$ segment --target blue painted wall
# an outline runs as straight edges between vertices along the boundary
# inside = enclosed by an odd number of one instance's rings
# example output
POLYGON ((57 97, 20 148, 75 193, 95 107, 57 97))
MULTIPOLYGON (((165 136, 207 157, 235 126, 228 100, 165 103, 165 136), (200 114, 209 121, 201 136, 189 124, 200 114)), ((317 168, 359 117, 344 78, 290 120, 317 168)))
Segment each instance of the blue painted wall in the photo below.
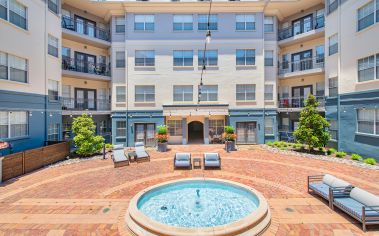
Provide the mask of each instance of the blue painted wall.
MULTIPOLYGON (((25 93, 21 93, 17 92, 0 90, 0 110, 5 111, 29 111, 28 124, 28 136, 19 138, 5 139, 11 144, 13 152, 17 152, 30 149, 37 148, 43 146, 47 138, 47 128, 49 123, 59 123, 61 128, 62 119, 60 102, 49 102, 46 96, 37 94, 25 93), (46 112, 46 108, 52 111, 50 112, 46 112)), ((1 155, 9 154, 9 150, 3 150, 0 154, 1 155)))

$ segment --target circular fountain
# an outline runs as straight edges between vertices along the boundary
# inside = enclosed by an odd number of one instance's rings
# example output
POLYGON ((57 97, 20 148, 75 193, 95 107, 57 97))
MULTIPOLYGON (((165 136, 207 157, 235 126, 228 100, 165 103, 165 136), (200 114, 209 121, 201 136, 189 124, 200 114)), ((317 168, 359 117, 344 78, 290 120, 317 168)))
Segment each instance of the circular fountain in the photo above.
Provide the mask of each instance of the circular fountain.
POLYGON ((170 235, 174 236, 183 235, 200 235, 204 236, 213 235, 257 235, 263 232, 270 222, 270 214, 267 202, 261 194, 248 186, 233 182, 224 180, 207 178, 194 178, 167 182, 150 187, 142 191, 131 199, 126 216, 126 223, 128 228, 136 235, 170 235))

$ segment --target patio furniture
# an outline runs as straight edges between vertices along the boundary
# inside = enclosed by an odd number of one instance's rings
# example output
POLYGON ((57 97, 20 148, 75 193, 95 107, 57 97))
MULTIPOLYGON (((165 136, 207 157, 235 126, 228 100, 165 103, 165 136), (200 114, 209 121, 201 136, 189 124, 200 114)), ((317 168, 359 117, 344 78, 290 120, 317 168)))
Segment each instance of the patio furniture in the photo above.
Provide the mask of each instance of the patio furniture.
POLYGON ((204 167, 204 169, 209 168, 221 168, 221 159, 219 154, 217 153, 204 153, 203 163, 204 167))
POLYGON ((331 194, 331 198, 332 204, 352 217, 362 223, 362 230, 366 232, 366 225, 379 225, 379 197, 371 193, 356 187, 348 191, 342 188, 334 188, 331 194))
POLYGON ((333 188, 335 188, 346 189, 347 191, 352 188, 351 184, 343 180, 339 179, 332 175, 326 174, 324 175, 308 176, 308 192, 310 193, 312 192, 320 196, 329 202, 329 207, 333 209, 333 204, 331 198, 331 193, 333 188))
POLYGON ((197 157, 199 158, 194 158, 193 161, 193 168, 196 169, 201 169, 201 158, 197 157))
POLYGON ((128 157, 130 161, 131 162, 136 161, 136 154, 133 150, 132 152, 128 152, 128 157))
POLYGON ((174 159, 174 168, 186 168, 191 169, 192 165, 191 160, 191 154, 189 153, 176 153, 174 159))
POLYGON ((124 166, 129 165, 129 159, 125 154, 124 150, 124 146, 121 144, 119 145, 114 145, 113 149, 112 150, 112 159, 114 163, 114 168, 120 167, 124 166))
POLYGON ((136 153, 135 159, 137 162, 141 161, 146 160, 150 161, 150 157, 148 153, 145 150, 144 143, 142 142, 136 142, 135 145, 135 155, 136 153))

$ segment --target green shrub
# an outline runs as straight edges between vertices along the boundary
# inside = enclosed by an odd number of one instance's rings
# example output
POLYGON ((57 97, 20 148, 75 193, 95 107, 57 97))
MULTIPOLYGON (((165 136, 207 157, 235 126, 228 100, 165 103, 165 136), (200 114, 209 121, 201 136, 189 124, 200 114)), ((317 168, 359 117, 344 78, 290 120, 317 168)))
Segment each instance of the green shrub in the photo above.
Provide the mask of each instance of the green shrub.
POLYGON ((340 158, 344 158, 346 155, 346 153, 344 152, 336 152, 336 157, 340 158))
POLYGON ((363 158, 358 154, 352 154, 351 159, 354 160, 358 161, 362 161, 363 158))
POLYGON ((296 147, 294 148, 298 149, 302 148, 302 144, 298 143, 297 143, 293 145, 296 147))
POLYGON ((271 147, 275 144, 271 141, 270 141, 266 143, 268 144, 267 145, 271 147))
POLYGON ((363 162, 370 165, 376 165, 377 162, 376 161, 374 158, 368 158, 363 161, 363 162))
POLYGON ((159 125, 157 128, 157 134, 160 135, 166 135, 168 132, 168 127, 165 125, 159 125))
POLYGON ((234 134, 235 130, 233 126, 225 126, 224 128, 224 132, 228 134, 234 134))
POLYGON ((94 123, 93 119, 86 114, 82 114, 84 115, 74 118, 72 126, 72 130, 75 136, 73 139, 77 148, 76 153, 80 156, 90 156, 100 152, 104 145, 104 138, 101 136, 96 136, 95 133, 96 127, 94 123))
POLYGON ((109 149, 113 148, 113 145, 109 143, 108 143, 104 145, 106 146, 105 147, 109 149))
POLYGON ((274 141, 276 142, 273 142, 273 145, 276 147, 280 146, 278 141, 274 141))
POLYGON ((327 150, 327 154, 330 155, 331 155, 337 152, 336 149, 332 148, 331 148, 327 150))

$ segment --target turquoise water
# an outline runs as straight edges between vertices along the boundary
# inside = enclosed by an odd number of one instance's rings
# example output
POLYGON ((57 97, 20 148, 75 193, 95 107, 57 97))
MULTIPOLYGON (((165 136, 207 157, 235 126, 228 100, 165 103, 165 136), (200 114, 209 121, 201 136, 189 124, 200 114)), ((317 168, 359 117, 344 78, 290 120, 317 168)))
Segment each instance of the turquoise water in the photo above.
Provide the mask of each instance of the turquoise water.
POLYGON ((138 201, 137 206, 139 210, 152 219, 161 223, 173 226, 190 228, 209 227, 227 224, 238 220, 252 213, 259 205, 259 200, 254 194, 242 188, 229 184, 213 181, 193 180, 195 181, 184 181, 159 187, 144 194, 138 201))

